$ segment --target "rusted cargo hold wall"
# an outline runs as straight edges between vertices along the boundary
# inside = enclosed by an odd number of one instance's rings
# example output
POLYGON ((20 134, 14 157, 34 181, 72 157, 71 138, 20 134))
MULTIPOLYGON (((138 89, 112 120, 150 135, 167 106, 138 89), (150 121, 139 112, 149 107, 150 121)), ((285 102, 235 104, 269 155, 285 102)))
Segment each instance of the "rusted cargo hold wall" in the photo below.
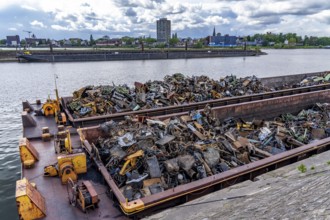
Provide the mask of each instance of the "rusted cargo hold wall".
POLYGON ((81 135, 82 134, 83 134, 84 138, 90 142, 91 143, 95 143, 98 138, 101 137, 107 137, 107 133, 106 135, 99 126, 94 126, 92 127, 88 127, 88 129, 82 129, 81 135))
POLYGON ((292 113, 296 113, 303 109, 307 108, 314 104, 318 102, 330 102, 330 90, 326 90, 324 91, 320 91, 289 96, 282 97, 269 99, 265 100, 257 101, 241 104, 236 104, 222 107, 218 107, 213 109, 214 117, 222 119, 228 117, 240 117, 246 119, 254 119, 252 118, 261 119, 268 119, 279 116, 279 114, 288 112, 292 113))
MULTIPOLYGON (((230 117, 239 117, 245 119, 271 119, 278 116, 282 113, 297 113, 301 110, 309 107, 314 104, 318 102, 330 102, 330 90, 326 90, 322 91, 319 91, 288 96, 281 97, 249 102, 240 104, 235 104, 224 106, 212 108, 213 116, 220 119, 224 119, 230 117)), ((179 116, 188 114, 188 112, 181 112, 183 113, 165 115, 153 117, 162 120, 164 120, 173 116, 179 116)))
POLYGON ((272 77, 260 78, 261 83, 266 86, 269 87, 277 87, 281 86, 285 83, 289 85, 297 84, 307 77, 312 76, 320 76, 325 73, 326 73, 326 71, 324 72, 307 73, 288 75, 272 77))

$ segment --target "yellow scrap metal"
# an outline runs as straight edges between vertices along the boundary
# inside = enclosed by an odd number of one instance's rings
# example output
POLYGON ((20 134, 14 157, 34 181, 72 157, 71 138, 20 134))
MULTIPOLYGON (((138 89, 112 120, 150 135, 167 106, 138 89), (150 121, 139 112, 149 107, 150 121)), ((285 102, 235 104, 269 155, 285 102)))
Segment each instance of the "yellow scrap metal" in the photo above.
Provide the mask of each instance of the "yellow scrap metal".
POLYGON ((143 150, 140 150, 130 155, 125 158, 126 161, 123 166, 119 173, 120 175, 124 175, 128 172, 135 168, 136 166, 138 156, 139 157, 143 156, 144 154, 143 150))
POLYGON ((29 141, 27 138, 20 138, 19 142, 19 146, 20 156, 22 162, 25 168, 29 168, 33 166, 35 163, 35 162, 39 160, 39 155, 37 151, 29 141))
POLYGON ((241 122, 237 122, 237 130, 241 130, 250 131, 254 130, 254 125, 250 123, 241 122))
POLYGON ((19 218, 25 220, 29 220, 42 218, 46 216, 46 205, 44 197, 41 194, 26 178, 17 181, 16 184, 16 202, 18 210, 19 218))

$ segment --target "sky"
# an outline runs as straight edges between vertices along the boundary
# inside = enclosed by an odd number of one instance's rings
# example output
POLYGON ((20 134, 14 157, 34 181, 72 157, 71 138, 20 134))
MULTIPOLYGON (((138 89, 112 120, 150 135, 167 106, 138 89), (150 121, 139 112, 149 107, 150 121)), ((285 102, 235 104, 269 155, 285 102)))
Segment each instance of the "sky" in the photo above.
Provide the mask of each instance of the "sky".
POLYGON ((179 37, 190 37, 197 38, 211 35, 215 26, 217 33, 243 36, 269 32, 276 33, 284 33, 293 32, 303 36, 330 36, 330 0, 205 0, 82 0, 0 0, 0 39, 8 35, 18 35, 22 38, 30 36, 27 31, 31 31, 37 38, 64 39, 75 37, 89 40, 91 33, 95 39, 107 35, 113 38, 127 36, 133 37, 146 36, 156 37, 156 20, 165 17, 171 21, 172 27, 172 33, 177 33, 179 37))

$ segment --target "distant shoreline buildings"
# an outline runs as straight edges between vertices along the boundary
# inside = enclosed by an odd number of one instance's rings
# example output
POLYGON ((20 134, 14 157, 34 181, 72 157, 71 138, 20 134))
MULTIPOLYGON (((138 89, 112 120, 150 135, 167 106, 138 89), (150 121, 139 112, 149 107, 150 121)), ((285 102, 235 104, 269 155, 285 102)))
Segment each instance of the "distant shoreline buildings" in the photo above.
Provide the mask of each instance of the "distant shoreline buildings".
POLYGON ((171 38, 171 21, 166 18, 162 18, 156 21, 157 28, 157 41, 160 42, 169 42, 169 41, 171 38))
POLYGON ((209 43, 207 44, 210 46, 214 46, 229 47, 233 47, 238 45, 240 41, 240 39, 236 36, 230 36, 227 34, 222 36, 221 33, 216 33, 215 27, 214 27, 212 36, 209 36, 208 38, 209 43))

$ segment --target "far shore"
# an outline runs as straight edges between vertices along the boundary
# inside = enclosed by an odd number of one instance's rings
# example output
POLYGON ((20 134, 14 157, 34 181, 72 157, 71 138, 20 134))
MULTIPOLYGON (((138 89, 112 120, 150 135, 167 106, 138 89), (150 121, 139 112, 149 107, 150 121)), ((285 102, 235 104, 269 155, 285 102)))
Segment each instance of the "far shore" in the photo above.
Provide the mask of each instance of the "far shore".
MULTIPOLYGON (((136 52, 141 51, 141 48, 110 47, 61 47, 59 48, 53 48, 53 52, 75 52, 79 51, 84 52, 109 51, 134 51, 136 52)), ((16 54, 25 50, 20 49, 5 47, 0 47, 0 62, 17 62, 16 54)), ((162 52, 171 51, 184 51, 186 48, 145 48, 144 50, 145 52, 150 51, 164 51, 162 52)), ((215 47, 205 47, 201 48, 188 48, 188 50, 208 50, 212 51, 226 49, 242 49, 242 47, 229 48, 227 47, 223 48, 215 47)), ((40 52, 45 53, 50 52, 48 47, 36 47, 27 49, 32 53, 36 52, 34 53, 40 52)), ((249 46, 246 50, 278 50, 278 48, 268 47, 255 47, 249 46)), ((281 48, 279 49, 286 49, 290 50, 295 49, 323 49, 325 48, 306 46, 301 47, 281 48)))

